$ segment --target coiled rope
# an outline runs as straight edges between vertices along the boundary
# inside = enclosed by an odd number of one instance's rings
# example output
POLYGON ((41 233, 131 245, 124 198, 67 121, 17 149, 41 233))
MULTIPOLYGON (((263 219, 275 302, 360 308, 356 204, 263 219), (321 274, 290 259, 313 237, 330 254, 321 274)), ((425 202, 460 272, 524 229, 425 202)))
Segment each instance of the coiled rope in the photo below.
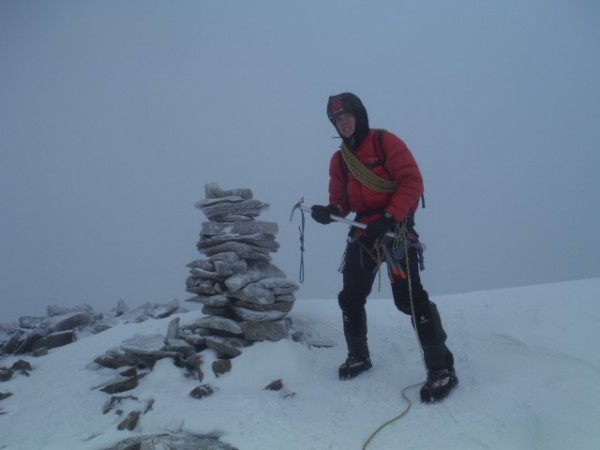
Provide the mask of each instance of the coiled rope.
POLYGON ((341 153, 344 160, 353 176, 359 180, 364 185, 375 192, 384 193, 392 193, 396 191, 397 187, 396 183, 392 180, 387 179, 380 177, 377 175, 360 161, 358 157, 352 153, 345 143, 341 147, 341 153))

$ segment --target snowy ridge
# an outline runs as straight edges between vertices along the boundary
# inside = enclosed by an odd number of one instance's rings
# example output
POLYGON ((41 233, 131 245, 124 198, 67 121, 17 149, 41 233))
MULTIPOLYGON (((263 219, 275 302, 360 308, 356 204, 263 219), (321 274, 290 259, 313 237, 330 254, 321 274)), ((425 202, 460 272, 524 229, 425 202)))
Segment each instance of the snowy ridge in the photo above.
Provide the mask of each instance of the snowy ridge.
MULTIPOLYGON (((16 376, 0 384, 0 392, 12 391, 13 395, 0 401, 0 448, 14 450, 63 449, 100 450, 126 438, 143 434, 180 431, 218 435, 222 441, 242 450, 335 450, 360 449, 372 431, 405 408, 400 389, 423 380, 425 375, 419 350, 408 318, 394 309, 392 300, 370 300, 367 306, 373 369, 352 381, 337 381, 337 367, 345 357, 340 314, 335 300, 298 300, 290 316, 293 325, 292 334, 303 336, 302 343, 287 338, 277 342, 258 342, 233 361, 232 371, 218 378, 208 369, 204 381, 217 388, 214 395, 197 401, 188 395, 198 382, 185 377, 170 359, 161 360, 131 393, 141 400, 153 399, 153 406, 133 431, 117 431, 118 415, 101 412, 107 396, 93 387, 104 385, 114 373, 93 363, 95 357, 137 335, 164 334, 172 317, 138 323, 122 323, 103 332, 50 351, 45 357, 11 356, 0 359, 0 366, 9 366, 19 358, 28 360, 33 368, 29 376, 16 376), (284 390, 276 392, 263 389, 275 379, 283 379, 284 390)), ((436 297, 455 356, 460 385, 444 402, 434 405, 420 405, 416 388, 407 392, 414 404, 407 416, 381 431, 368 446, 369 450, 406 448, 590 450, 600 448, 600 388, 600 348, 596 345, 600 331, 600 278, 581 281, 436 297)), ((183 326, 204 316, 199 311, 177 314, 183 326)))

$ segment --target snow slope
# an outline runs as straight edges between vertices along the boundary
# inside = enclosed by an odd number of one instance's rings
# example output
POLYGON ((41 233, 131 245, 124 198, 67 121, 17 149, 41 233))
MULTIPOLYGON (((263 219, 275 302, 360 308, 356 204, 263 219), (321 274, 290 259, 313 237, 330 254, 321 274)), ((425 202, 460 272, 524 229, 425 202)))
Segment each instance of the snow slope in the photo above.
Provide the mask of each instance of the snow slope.
MULTIPOLYGON (((16 376, 0 385, 0 392, 13 391, 14 395, 0 402, 0 448, 13 450, 52 449, 102 449, 132 435, 182 430, 200 433, 221 433, 221 440, 243 450, 337 450, 360 449, 378 426, 401 413, 408 405, 400 393, 403 388, 423 380, 425 375, 420 353, 408 318, 395 310, 391 300, 371 300, 368 305, 370 345, 374 369, 352 381, 339 382, 336 369, 345 357, 340 314, 335 300, 299 300, 290 314, 294 324, 314 343, 331 343, 333 347, 318 347, 286 340, 258 343, 233 360, 233 372, 216 379, 210 370, 210 356, 206 364, 204 383, 211 383, 218 391, 207 399, 195 400, 187 395, 199 382, 186 378, 170 359, 161 360, 131 394, 143 399, 154 398, 155 404, 133 432, 116 430, 120 418, 113 413, 101 414, 107 395, 92 388, 110 380, 114 371, 97 368, 92 359, 136 334, 165 333, 171 318, 121 325, 52 351, 46 356, 28 359, 34 367, 30 377, 16 376), (283 379, 284 390, 277 392, 262 389, 277 378, 283 379)), ((370 442, 367 449, 499 449, 590 450, 600 448, 600 345, 600 278, 562 283, 448 296, 436 298, 449 337, 448 344, 455 355, 460 384, 447 400, 435 405, 419 404, 417 386, 406 391, 413 405, 406 415, 383 429, 370 442)), ((197 311, 180 315, 182 326, 202 315, 197 311)), ((10 366, 16 357, 0 359, 0 366, 10 366)))

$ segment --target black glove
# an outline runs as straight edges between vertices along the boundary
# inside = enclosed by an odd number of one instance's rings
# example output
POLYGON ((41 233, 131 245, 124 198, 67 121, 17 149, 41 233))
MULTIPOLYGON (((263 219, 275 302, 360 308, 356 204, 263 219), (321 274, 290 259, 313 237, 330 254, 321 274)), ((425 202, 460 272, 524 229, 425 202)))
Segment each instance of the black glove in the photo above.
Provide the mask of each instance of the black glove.
POLYGON ((333 215, 340 215, 340 211, 336 206, 332 205, 322 206, 324 205, 313 205, 311 208, 311 217, 316 221, 322 224, 329 224, 333 221, 330 216, 333 215))
POLYGON ((368 224, 365 230, 366 235, 373 238, 378 239, 383 238, 386 233, 390 231, 394 224, 396 223, 393 217, 387 212, 384 216, 368 224))

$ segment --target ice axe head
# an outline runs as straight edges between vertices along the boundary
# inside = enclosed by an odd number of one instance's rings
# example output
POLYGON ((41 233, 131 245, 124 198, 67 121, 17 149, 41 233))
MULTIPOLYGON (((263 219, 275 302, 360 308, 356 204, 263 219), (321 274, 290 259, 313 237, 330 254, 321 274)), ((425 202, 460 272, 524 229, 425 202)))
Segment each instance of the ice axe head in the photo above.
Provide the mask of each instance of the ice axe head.
POLYGON ((291 211, 290 216, 290 222, 292 221, 293 217, 294 214, 297 209, 301 209, 303 205, 304 201, 304 197, 302 197, 294 206, 291 211))

